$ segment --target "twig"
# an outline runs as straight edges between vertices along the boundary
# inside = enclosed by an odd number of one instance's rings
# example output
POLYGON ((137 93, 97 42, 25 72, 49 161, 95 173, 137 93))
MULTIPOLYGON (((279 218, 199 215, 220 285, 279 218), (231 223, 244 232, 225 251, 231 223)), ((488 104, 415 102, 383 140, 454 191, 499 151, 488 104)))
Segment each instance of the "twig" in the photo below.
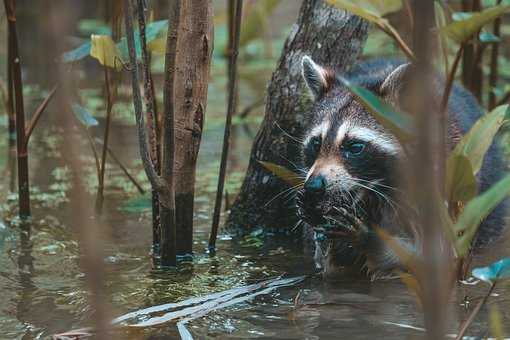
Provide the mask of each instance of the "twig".
MULTIPOLYGON (((142 56, 142 66, 144 86, 144 95, 149 134, 150 157, 153 166, 158 174, 160 174, 160 167, 158 147, 157 128, 157 120, 155 112, 155 107, 154 88, 152 76, 150 70, 150 59, 147 51, 146 34, 146 24, 145 15, 146 9, 144 0, 137 0, 138 7, 138 22, 142 56)), ((160 224, 159 209, 159 196, 157 190, 152 190, 152 202, 153 232, 153 245, 154 249, 160 242, 159 237, 160 224)))
POLYGON ((139 79, 137 65, 133 24, 132 19, 133 8, 130 0, 124 0, 124 4, 126 35, 128 47, 130 64, 130 71, 132 80, 133 103, 135 111, 137 128, 139 143, 139 149, 145 172, 153 188, 155 188, 158 192, 163 193, 166 191, 166 184, 164 180, 159 177, 150 159, 149 150, 147 143, 147 139, 144 120, 142 102, 139 85, 139 79))
POLYGON ((248 115, 250 113, 256 108, 262 105, 263 105, 264 101, 263 97, 262 99, 257 100, 251 104, 247 106, 240 112, 239 116, 241 119, 245 119, 248 115))
POLYGON ((51 100, 54 96, 58 87, 58 84, 56 84, 45 99, 43 101, 37 108, 34 113, 26 129, 25 134, 25 148, 27 148, 31 136, 34 129, 45 110, 51 100))
POLYGON ((113 106, 113 100, 110 87, 110 83, 109 72, 106 66, 104 66, 104 77, 105 83, 107 104, 106 113, 106 120, 105 124, 103 148, 102 150, 100 170, 98 178, 98 186, 95 209, 97 214, 101 214, 104 197, 104 180, 106 164, 107 150, 108 146, 109 134, 111 122, 111 117, 113 106))
POLYGON ((214 251, 218 231, 224 185, 229 148, 232 118, 235 109, 237 80, 237 59, 239 47, 242 13, 243 0, 237 0, 235 7, 236 11, 234 33, 235 31, 235 37, 233 43, 233 49, 230 61, 229 87, 229 96, 226 120, 224 133, 222 154, 221 159, 219 176, 214 210, 213 217, 212 227, 209 242, 209 249, 214 251))
MULTIPOLYGON (((130 173, 126 166, 122 163, 109 146, 107 146, 107 150, 110 157, 119 167, 124 173, 129 180, 133 183, 141 195, 145 194, 145 191, 142 186, 130 173)), ((103 145, 103 143, 100 139, 96 139, 96 142, 102 145, 103 145)))
MULTIPOLYGON (((497 85, 498 80, 499 76, 498 62, 500 46, 500 42, 495 42, 492 47, 491 54, 491 59, 489 81, 489 102, 488 106, 490 111, 496 107, 496 95, 493 90, 497 85)), ((502 20, 500 16, 494 21, 493 28, 493 34, 497 37, 501 37, 501 24, 502 20)), ((501 4, 502 0, 498 0, 497 5, 501 4)))
POLYGON ((455 75, 461 58, 464 50, 465 46, 466 45, 462 44, 457 52, 449 74, 446 83, 440 106, 440 115, 444 115, 446 111, 452 87, 455 79, 455 75))
POLYGON ((474 320, 476 316, 480 310, 492 293, 496 285, 496 282, 493 282, 488 292, 484 297, 475 307, 469 316, 463 323, 456 338, 454 339, 459 340, 461 340, 464 336, 468 328, 474 320))
POLYGON ((412 61, 416 59, 414 54, 413 52, 405 42, 396 30, 390 25, 383 25, 376 23, 377 26, 387 34, 394 39, 400 48, 408 58, 412 61))

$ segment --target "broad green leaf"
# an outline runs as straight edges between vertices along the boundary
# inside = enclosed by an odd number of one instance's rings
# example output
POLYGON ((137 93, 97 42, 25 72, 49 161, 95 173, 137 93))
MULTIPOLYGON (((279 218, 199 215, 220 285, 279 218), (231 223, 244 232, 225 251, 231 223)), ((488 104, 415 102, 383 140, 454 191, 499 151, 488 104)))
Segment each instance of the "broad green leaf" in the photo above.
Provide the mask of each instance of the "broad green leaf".
POLYGON ((77 104, 72 104, 72 110, 75 115, 80 122, 87 128, 99 125, 98 121, 83 107, 77 104))
POLYGON ((472 275, 480 280, 492 283, 493 282, 503 279, 507 279, 510 278, 510 257, 507 257, 495 262, 488 266, 484 267, 479 267, 472 270, 472 275))
POLYGON ((473 238, 482 220, 486 218, 494 208, 506 198, 510 193, 510 174, 509 174, 495 184, 489 189, 475 198, 468 202, 463 211, 460 215, 457 222, 454 226, 454 230, 458 236, 456 248, 458 250, 459 256, 463 256, 468 252, 473 238))
POLYGON ((387 20, 382 18, 385 15, 400 10, 402 7, 402 0, 326 0, 327 3, 334 6, 345 10, 365 19, 366 20, 374 23, 386 25, 387 20))
POLYGON ((460 21, 465 20, 471 18, 474 13, 472 12, 454 12, 452 15, 452 19, 455 21, 460 21))
POLYGON ((99 61, 101 65, 116 69, 117 70, 121 70, 123 62, 119 52, 115 44, 110 36, 104 35, 91 35, 91 43, 92 45, 90 53, 91 56, 99 61))
POLYGON ((258 161, 262 166, 271 172, 276 176, 292 186, 302 186, 304 182, 302 177, 286 168, 282 166, 269 162, 262 161, 258 161))
POLYGON ((132 198, 123 203, 119 209, 119 210, 130 213, 139 213, 151 210, 152 208, 152 203, 150 195, 142 195, 144 196, 140 196, 132 198))
POLYGON ((345 78, 341 78, 342 83, 360 100, 362 105, 384 126, 390 130, 393 134, 403 142, 409 141, 413 135, 413 120, 409 115, 396 111, 392 106, 384 102, 370 91, 360 86, 355 85, 345 78))
POLYGON ((65 64, 66 63, 77 61, 82 59, 90 55, 91 47, 91 43, 92 42, 88 41, 87 42, 72 50, 64 53, 62 56, 62 60, 65 64))
POLYGON ((446 181, 445 179, 446 187, 447 201, 451 204, 455 204, 458 202, 466 203, 477 195, 477 182, 469 159, 463 155, 454 155, 448 158, 447 162, 446 181))
POLYGON ((510 10, 510 5, 499 5, 487 9, 481 12, 474 13, 468 17, 464 15, 461 19, 441 28, 441 33, 445 34, 453 40, 460 44, 461 44, 467 41, 485 25, 489 23, 506 12, 510 10))
POLYGON ((485 154, 492 143, 494 137, 504 122, 509 106, 510 105, 502 105, 497 107, 489 113, 483 116, 475 123, 467 134, 463 136, 463 137, 452 152, 450 158, 460 155, 467 157, 470 161, 472 166, 473 172, 476 175, 479 171, 482 165, 485 154))
POLYGON ((484 43, 497 43, 501 42, 501 39, 497 36, 489 32, 480 32, 479 36, 479 40, 484 43))

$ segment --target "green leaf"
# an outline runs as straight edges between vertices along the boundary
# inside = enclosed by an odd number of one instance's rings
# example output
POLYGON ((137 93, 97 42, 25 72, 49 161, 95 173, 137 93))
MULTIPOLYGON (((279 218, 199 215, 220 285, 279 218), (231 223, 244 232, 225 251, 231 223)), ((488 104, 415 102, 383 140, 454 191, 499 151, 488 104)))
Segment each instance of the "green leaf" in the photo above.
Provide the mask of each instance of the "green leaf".
POLYGON ((64 53, 62 56, 62 60, 65 64, 66 63, 77 61, 82 59, 90 55, 91 47, 91 42, 89 41, 72 50, 64 53))
POLYGON ((492 283, 502 279, 506 279, 510 278, 510 257, 507 257, 495 262, 488 266, 484 267, 479 267, 472 270, 472 275, 480 280, 492 283))
POLYGON ((140 196, 132 198, 123 203, 119 209, 119 210, 130 213, 139 213, 151 210, 152 208, 152 200, 150 195, 142 195, 144 196, 140 196))
POLYGON ((461 44, 467 41, 480 30, 481 30, 483 26, 489 23, 509 10, 510 10, 510 5, 500 5, 492 7, 480 12, 474 13, 469 16, 463 15, 460 17, 456 16, 461 20, 455 21, 448 25, 441 28, 441 33, 446 35, 458 43, 461 44))
POLYGON ((360 100, 362 105, 384 126, 390 130, 397 138, 403 142, 406 142, 412 139, 413 133, 413 119, 408 115, 397 111, 390 105, 384 102, 378 97, 370 91, 360 86, 355 85, 345 78, 340 78, 341 82, 360 100))
POLYGON ((472 17, 474 13, 472 12, 454 12, 452 15, 452 19, 455 21, 460 21, 468 19, 472 17))
POLYGON ((460 155, 467 157, 470 161, 472 166, 473 172, 476 175, 479 171, 482 165, 485 154, 491 145, 496 134, 505 121, 506 114, 509 109, 509 105, 502 105, 497 107, 489 113, 483 116, 475 123, 467 134, 460 141, 450 155, 450 158, 460 155))
POLYGON ((501 39, 497 36, 489 32, 486 32, 484 31, 479 33, 479 39, 481 42, 489 44, 490 43, 497 43, 501 42, 501 39))
POLYGON ((326 0, 327 3, 336 7, 347 11, 361 17, 366 20, 374 23, 386 25, 388 20, 382 18, 384 15, 398 11, 402 8, 402 0, 326 0))
POLYGON ((99 124, 97 120, 83 107, 77 104, 72 104, 72 110, 75 115, 80 122, 87 128, 94 127, 92 126, 96 126, 99 124))
POLYGON ((121 71, 123 63, 120 53, 111 37, 106 35, 91 35, 91 43, 92 45, 90 53, 91 56, 99 61, 101 65, 116 69, 121 71))
POLYGON ((476 196, 477 192, 477 183, 470 160, 466 157, 462 155, 454 155, 448 158, 447 162, 446 181, 445 179, 446 187, 447 200, 450 204, 454 204, 458 202, 466 203, 476 196))
POLYGON ((459 236, 456 243, 456 249, 458 249, 458 255, 462 257, 467 253, 471 245, 472 240, 480 224, 490 213, 490 212, 510 194, 510 174, 509 174, 480 195, 468 202, 463 211, 460 215, 457 222, 454 226, 455 233, 459 236))
POLYGON ((292 186, 302 186, 304 182, 302 177, 286 168, 282 166, 269 162, 262 161, 258 161, 262 166, 271 172, 276 176, 292 186))

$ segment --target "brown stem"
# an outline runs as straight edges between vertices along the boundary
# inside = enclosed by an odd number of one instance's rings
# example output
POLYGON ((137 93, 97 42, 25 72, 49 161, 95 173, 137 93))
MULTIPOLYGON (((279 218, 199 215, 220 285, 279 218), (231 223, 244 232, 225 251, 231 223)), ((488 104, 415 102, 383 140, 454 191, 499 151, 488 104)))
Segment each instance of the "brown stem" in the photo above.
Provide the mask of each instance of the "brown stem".
POLYGON ((470 314, 468 318, 464 321, 460 328, 459 332, 455 339, 458 340, 463 339, 464 336, 468 328, 474 320, 477 315, 492 293, 496 285, 496 282, 493 282, 488 292, 480 302, 478 303, 470 314))
MULTIPOLYGON (((496 88, 499 76, 498 61, 499 57, 500 43, 495 41, 492 46, 491 55, 491 59, 489 81, 489 101, 488 106, 490 111, 496 107, 496 96, 493 90, 496 88)), ((500 16, 494 21, 493 28, 493 34, 498 37, 502 36, 501 35, 501 24, 502 20, 500 16)), ((498 0, 497 5, 501 4, 502 0, 498 0)))
MULTIPOLYGON (((12 42, 12 35, 9 29, 7 29, 7 67, 7 100, 6 102, 8 118, 8 130, 9 146, 12 147, 14 146, 15 134, 16 134, 15 119, 14 98, 13 87, 13 80, 12 67, 13 63, 12 42)), ((6 0, 4 0, 4 4, 7 6, 6 0)))
POLYGON ((104 68, 104 75, 106 94, 107 105, 106 112, 106 118, 104 134, 103 140, 104 139, 101 157, 101 161, 100 170, 98 178, 98 185, 96 201, 95 210, 98 215, 101 215, 104 198, 104 181, 108 143, 110 127, 111 123, 111 117, 113 106, 113 100, 110 85, 110 81, 109 72, 106 66, 104 68))
MULTIPOLYGON (((141 45, 142 57, 142 66, 144 86, 144 95, 149 134, 150 156, 152 164, 158 174, 160 173, 160 168, 158 152, 158 145, 156 119, 155 112, 154 87, 150 70, 150 59, 147 51, 146 34, 146 24, 145 15, 146 9, 144 0, 138 0, 137 2, 138 22, 141 45)), ((159 234, 158 232, 160 228, 159 209, 159 197, 157 191, 153 189, 152 193, 153 221, 153 246, 159 245, 159 234)))
POLYGON ((451 91, 455 78, 456 72, 464 50, 465 46, 466 45, 462 44, 457 52, 449 74, 445 85, 445 89, 442 98, 441 102, 440 109, 441 114, 444 114, 446 111, 451 91))
POLYGON ((29 147, 28 146, 29 141, 34 129, 49 103, 54 96, 58 87, 58 84, 53 87, 53 88, 48 95, 43 101, 37 108, 34 113, 26 129, 25 136, 26 134, 25 148, 29 147))
MULTIPOLYGON (((149 150, 145 128, 141 95, 139 85, 139 78, 137 64, 135 45, 133 22, 132 14, 133 12, 133 8, 130 0, 124 0, 124 7, 126 34, 130 64, 130 70, 132 81, 133 105, 134 105, 139 143, 139 149, 145 172, 153 188, 163 194, 166 190, 166 184, 164 180, 159 177, 150 159, 149 150)), ((164 205, 166 200, 161 200, 164 205)))
POLYGON ((84 127, 84 128, 86 135, 88 141, 94 156, 96 169, 96 175, 98 179, 100 178, 101 168, 100 161, 97 149, 92 136, 88 128, 84 127))
POLYGON ((415 61, 415 56, 413 52, 405 42, 396 30, 389 24, 380 24, 376 23, 380 28, 382 30, 387 34, 394 39, 400 48, 404 53, 411 61, 415 61))
POLYGON ((21 62, 18 48, 18 44, 14 1, 10 0, 4 0, 5 10, 8 21, 8 29, 9 39, 12 55, 10 68, 12 73, 15 99, 16 123, 16 139, 18 167, 18 181, 19 215, 21 219, 25 219, 31 215, 30 210, 29 176, 28 159, 28 153, 26 148, 25 123, 25 119, 23 93, 23 86, 21 72, 21 62))
MULTIPOLYGON (((135 185, 135 186, 141 195, 145 194, 145 191, 140 183, 132 176, 127 168, 120 160, 109 146, 106 146, 107 151, 109 156, 113 161, 113 162, 119 166, 119 167, 130 181, 135 185)), ((96 142, 101 145, 104 145, 102 140, 96 138, 96 142)))
POLYGON ((230 61, 229 86, 230 84, 229 93, 228 104, 224 134, 219 176, 215 203, 211 233, 209 241, 209 250, 213 251, 215 247, 219 224, 222 200, 226 171, 230 141, 231 123, 235 108, 237 80, 237 59, 239 47, 242 13, 243 0, 237 0, 235 17, 235 24, 234 28, 235 36, 233 43, 233 49, 230 61))

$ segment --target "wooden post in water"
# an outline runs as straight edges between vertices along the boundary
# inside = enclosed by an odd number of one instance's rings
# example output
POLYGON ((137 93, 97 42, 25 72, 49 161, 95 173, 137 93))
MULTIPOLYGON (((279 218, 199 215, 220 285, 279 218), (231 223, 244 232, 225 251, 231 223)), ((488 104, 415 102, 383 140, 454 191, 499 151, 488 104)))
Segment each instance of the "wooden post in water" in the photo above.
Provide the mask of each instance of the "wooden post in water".
MULTIPOLYGON (((173 173, 163 172, 163 178, 168 181, 172 175, 175 187, 176 248, 178 256, 192 254, 194 190, 196 171, 196 163, 201 140, 204 117, 206 109, 208 85, 213 44, 213 21, 212 2, 208 0, 189 0, 181 2, 181 8, 179 24, 177 31, 174 83, 173 93, 174 99, 173 106, 175 122, 174 136, 175 140, 175 153, 173 173)), ((162 225, 167 223, 164 218, 162 213, 162 225)), ((164 138, 166 138, 169 131, 164 131, 164 138)), ((169 96, 172 94, 165 91, 165 95, 169 96)), ((163 159, 166 153, 163 148, 163 159)))

